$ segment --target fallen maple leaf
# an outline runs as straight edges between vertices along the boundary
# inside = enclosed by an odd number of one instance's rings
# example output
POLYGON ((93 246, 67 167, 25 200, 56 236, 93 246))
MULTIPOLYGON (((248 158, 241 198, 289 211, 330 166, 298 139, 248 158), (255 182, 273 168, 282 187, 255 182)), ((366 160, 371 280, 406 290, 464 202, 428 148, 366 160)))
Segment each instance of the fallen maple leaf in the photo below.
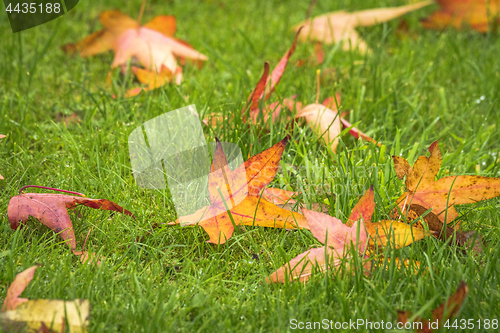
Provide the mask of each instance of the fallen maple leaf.
MULTIPOLYGON (((286 265, 280 268, 268 278, 267 282, 282 282, 297 279, 304 281, 309 279, 315 266, 324 271, 328 265, 327 258, 335 260, 331 263, 335 266, 339 265, 346 253, 343 246, 351 240, 356 240, 357 222, 361 223, 361 229, 358 242, 367 242, 372 247, 376 244, 384 246, 388 240, 394 239, 396 248, 406 246, 429 235, 422 229, 410 226, 404 223, 396 221, 381 221, 377 223, 371 222, 375 207, 373 186, 369 188, 360 199, 353 209, 345 225, 338 219, 322 213, 302 209, 312 233, 320 242, 330 244, 333 250, 328 247, 315 248, 305 252, 293 259, 286 265)), ((363 267, 366 274, 368 264, 363 267)), ((363 249, 359 246, 358 250, 363 249)))
POLYGON ((36 330, 49 331, 48 327, 61 332, 65 332, 66 322, 70 332, 85 332, 88 325, 88 320, 90 309, 90 305, 88 300, 78 299, 72 301, 52 300, 41 299, 35 300, 31 300, 24 298, 19 298, 20 295, 28 285, 33 278, 35 271, 38 266, 33 266, 18 274, 17 274, 13 282, 7 290, 7 295, 4 301, 2 311, 0 314, 0 322, 2 329, 8 332, 24 332, 27 328, 30 332, 36 330))
POLYGON ((145 68, 140 71, 136 68, 134 73, 141 72, 137 77, 142 83, 147 84, 149 89, 157 88, 175 77, 179 85, 182 78, 181 72, 176 60, 176 56, 196 60, 207 60, 209 58, 183 43, 152 29, 145 27, 141 27, 136 29, 129 29, 122 33, 116 41, 116 50, 114 59, 111 68, 126 64, 129 59, 136 58, 145 68))
MULTIPOLYGON (((0 139, 4 138, 7 136, 0 134, 0 139)), ((4 178, 0 173, 0 180, 3 180, 4 178)))
POLYGON ((344 259, 348 259, 350 255, 348 247, 352 242, 358 252, 363 254, 367 236, 363 221, 360 222, 359 229, 356 222, 351 228, 344 224, 338 219, 325 214, 305 209, 301 209, 306 218, 313 236, 319 241, 326 245, 323 247, 310 249, 291 260, 285 265, 281 267, 267 278, 267 282, 278 282, 283 283, 288 280, 289 281, 297 280, 301 282, 310 279, 315 267, 321 271, 325 271, 329 263, 334 267, 340 265, 344 259))
POLYGON ((350 13, 343 11, 338 11, 322 15, 305 21, 294 27, 293 30, 298 31, 300 27, 304 26, 300 33, 301 40, 306 40, 310 39, 323 42, 327 44, 337 43, 343 40, 343 49, 348 51, 352 48, 364 53, 370 50, 364 40, 359 36, 355 29, 357 26, 370 26, 391 20, 407 13, 429 5, 434 1, 424 1, 416 3, 398 7, 394 7, 364 10, 356 12, 350 13))
MULTIPOLYGON (((75 44, 71 43, 66 44, 62 47, 65 52, 71 54, 78 52, 83 57, 91 56, 111 50, 115 48, 117 38, 124 32, 129 29, 139 28, 139 23, 125 14, 118 10, 109 10, 101 13, 99 19, 104 28, 103 29, 93 33, 75 44)), ((174 27, 171 35, 172 37, 176 29, 176 20, 174 16, 162 16, 167 24, 174 27)), ((160 17, 158 17, 144 26, 146 26, 160 17)))
POLYGON ((469 27, 480 32, 487 33, 490 27, 500 23, 500 0, 436 0, 441 8, 422 21, 422 24, 425 28, 442 30, 448 27, 460 28, 469 27))
MULTIPOLYGON (((421 329, 415 330, 420 333, 429 333, 442 327, 448 319, 457 315, 468 292, 468 285, 462 280, 455 293, 449 297, 447 301, 443 302, 439 307, 432 311, 432 319, 429 321, 418 317, 412 322, 418 322, 422 324, 415 327, 421 327, 421 329)), ((398 311, 398 323, 406 324, 412 316, 412 312, 402 311, 398 311)))
MULTIPOLYGON (((7 213, 9 222, 12 229, 16 230, 20 224, 25 224, 29 216, 33 216, 52 230, 60 235, 62 239, 66 241, 75 255, 80 255, 82 260, 87 259, 88 255, 86 252, 76 251, 76 241, 72 223, 68 213, 67 209, 73 209, 80 205, 86 206, 91 208, 107 210, 119 212, 135 218, 133 214, 115 203, 105 199, 95 199, 58 194, 44 193, 27 193, 12 197, 7 208, 7 213)), ((75 194, 80 194, 75 192, 63 191, 75 194)), ((38 186, 28 186, 32 188, 38 186)))
MULTIPOLYGON (((85 57, 112 50, 116 52, 111 68, 122 66, 122 70, 130 58, 136 58, 145 68, 132 67, 133 72, 141 83, 147 85, 144 90, 149 90, 157 88, 174 79, 179 85, 182 78, 182 69, 178 66, 176 58, 184 63, 186 59, 191 59, 197 62, 208 60, 206 56, 196 51, 188 43, 173 37, 176 30, 176 20, 174 16, 158 16, 143 26, 139 26, 139 22, 129 17, 118 10, 101 12, 100 21, 105 28, 92 34, 76 44, 68 44, 63 46, 63 50, 68 53, 79 52, 81 56, 85 57)), ((137 95, 142 89, 135 88, 128 91, 127 96, 137 95)))
POLYGON ((210 238, 208 242, 213 243, 223 244, 231 237, 234 230, 234 225, 247 225, 294 229, 295 228, 309 228, 306 219, 301 215, 278 207, 261 197, 261 191, 273 180, 288 138, 286 138, 265 151, 247 160, 233 171, 228 167, 226 157, 222 149, 221 143, 217 140, 216 148, 213 160, 212 171, 209 175, 208 186, 211 205, 203 207, 191 215, 179 217, 176 221, 169 224, 194 225, 198 224, 206 231, 210 238))
MULTIPOLYGON (((420 156, 411 168, 409 164, 403 157, 393 156, 396 173, 399 179, 403 179, 406 175, 406 192, 399 197, 397 201, 398 207, 405 216, 412 205, 417 205, 429 209, 437 216, 442 223, 449 224, 459 216, 454 205, 459 204, 475 203, 484 200, 490 199, 500 195, 500 178, 477 176, 451 176, 445 177, 435 180, 438 172, 441 166, 441 154, 437 140, 429 147, 430 157, 420 156)), ((460 223, 457 223, 454 228, 458 230, 460 223)))

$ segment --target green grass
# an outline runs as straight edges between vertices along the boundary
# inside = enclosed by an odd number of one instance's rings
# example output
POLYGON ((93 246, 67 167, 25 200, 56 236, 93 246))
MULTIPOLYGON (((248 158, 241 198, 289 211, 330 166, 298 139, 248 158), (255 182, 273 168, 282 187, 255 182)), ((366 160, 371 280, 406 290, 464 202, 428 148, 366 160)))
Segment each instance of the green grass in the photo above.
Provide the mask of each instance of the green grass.
MULTIPOLYGON (((392 265, 374 270, 371 276, 331 272, 316 276, 306 284, 265 285, 264 280, 273 271, 312 246, 320 245, 309 232, 239 226, 230 240, 220 247, 206 243, 207 235, 198 227, 164 227, 137 243, 153 224, 175 220, 173 205, 167 193, 137 188, 132 176, 126 139, 134 128, 155 116, 194 103, 201 115, 217 111, 236 119, 206 131, 207 141, 218 139, 239 144, 244 155, 259 153, 289 134, 292 138, 283 155, 282 167, 296 166, 301 172, 277 175, 274 186, 304 191, 303 202, 330 202, 330 214, 345 220, 362 193, 373 183, 377 205, 374 221, 387 218, 404 184, 396 178, 390 155, 401 155, 413 162, 434 140, 439 140, 444 162, 438 176, 467 174, 499 177, 500 77, 499 42, 497 34, 482 35, 471 31, 425 31, 417 22, 438 7, 432 6, 405 16, 417 38, 399 39, 395 33, 399 20, 358 30, 374 52, 365 56, 332 46, 326 49, 326 60, 319 69, 335 68, 337 72, 323 77, 320 100, 341 91, 343 110, 350 110, 349 121, 385 145, 381 148, 343 134, 336 156, 305 126, 286 130, 286 121, 248 126, 237 116, 262 72, 263 64, 268 59, 273 67, 289 47, 294 36, 289 28, 303 20, 310 1, 149 1, 143 18, 144 22, 159 14, 174 14, 178 20, 177 35, 211 58, 201 70, 186 65, 181 87, 171 85, 131 99, 112 99, 123 87, 106 85, 106 76, 114 55, 110 53, 86 59, 64 55, 60 48, 65 43, 74 42, 99 29, 98 16, 102 10, 118 8, 136 18, 141 1, 81 2, 72 12, 50 23, 12 35, 5 11, 0 14, 0 133, 9 135, 0 142, 0 203, 0 294, 3 298, 15 275, 36 263, 42 264, 23 296, 28 298, 89 299, 92 306, 89 331, 154 332, 290 332, 290 320, 306 321, 363 319, 396 323, 399 308, 430 317, 430 312, 455 291, 461 279, 469 283, 469 294, 459 319, 496 319, 500 318, 499 242, 499 199, 461 207, 465 230, 479 230, 488 243, 482 255, 463 255, 453 247, 430 238, 400 250, 386 249, 386 256, 420 261, 422 267, 418 275, 411 269, 398 270, 392 265), (81 218, 71 213, 79 248, 92 227, 86 248, 108 258, 99 266, 81 264, 57 235, 32 218, 23 230, 12 231, 6 218, 9 199, 28 183, 82 192, 93 198, 107 198, 134 212, 136 218, 83 208, 81 218), (75 111, 82 123, 66 126, 56 120, 58 112, 68 116, 75 111), (314 189, 328 184, 336 195, 322 194, 314 189)), ((301 67, 289 66, 271 101, 297 94, 297 99, 308 104, 315 100, 315 74, 318 67, 308 65, 301 67)), ((319 1, 312 15, 341 9, 356 10, 405 4, 402 0, 319 1)), ((291 62, 312 56, 312 44, 299 44, 291 62)))

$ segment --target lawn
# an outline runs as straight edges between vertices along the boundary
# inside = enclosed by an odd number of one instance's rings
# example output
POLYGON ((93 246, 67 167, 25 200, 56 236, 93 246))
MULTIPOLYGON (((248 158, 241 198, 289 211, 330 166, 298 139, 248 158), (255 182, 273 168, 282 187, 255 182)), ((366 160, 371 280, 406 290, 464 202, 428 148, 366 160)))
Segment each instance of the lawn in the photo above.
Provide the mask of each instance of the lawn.
MULTIPOLYGON (((345 221, 362 194, 373 184, 376 206, 373 222, 388 218, 405 184, 396 177, 391 156, 400 155, 413 163, 437 139, 444 157, 439 176, 464 174, 500 177, 500 97, 499 36, 466 30, 427 31, 418 22, 438 8, 435 4, 405 16, 411 31, 406 35, 396 34, 399 20, 357 30, 373 50, 367 56, 328 45, 323 65, 294 66, 295 61, 313 56, 313 44, 300 43, 271 101, 295 95, 304 103, 313 103, 316 97, 316 70, 322 69, 320 101, 340 91, 343 111, 350 110, 347 120, 381 143, 381 147, 343 134, 336 155, 305 125, 290 127, 285 119, 250 126, 241 119, 240 112, 260 76, 266 59, 274 66, 290 46, 294 36, 291 27, 304 20, 310 0, 284 1, 148 1, 142 22, 164 13, 177 16, 178 36, 210 58, 203 68, 185 65, 182 86, 171 85, 131 98, 113 97, 126 89, 120 85, 109 86, 105 79, 114 56, 111 52, 86 59, 68 56, 60 49, 63 44, 76 41, 101 28, 98 18, 100 11, 117 8, 135 18, 141 5, 140 1, 81 1, 69 14, 43 25, 13 35, 5 11, 0 14, 0 134, 8 135, 0 143, 0 208, 0 294, 2 300, 16 274, 38 262, 42 265, 22 297, 54 299, 88 299, 92 305, 89 332, 293 332, 293 322, 360 320, 397 323, 397 310, 410 310, 430 319, 432 310, 453 294, 462 279, 469 285, 469 294, 457 318, 475 320, 476 326, 468 331, 485 331, 476 321, 499 319, 500 202, 499 198, 459 207, 465 230, 479 230, 487 243, 481 255, 465 254, 431 236, 402 249, 385 248, 384 258, 398 258, 421 262, 419 270, 412 266, 398 269, 391 260, 373 270, 369 276, 348 273, 344 266, 315 276, 307 283, 265 284, 265 278, 295 256, 320 243, 308 232, 256 227, 237 227, 232 238, 222 245, 207 244, 207 235, 200 227, 163 227, 142 238, 155 225, 175 220, 176 214, 168 191, 138 188, 131 171, 127 141, 132 130, 146 121, 171 110, 195 103, 201 117, 216 112, 230 120, 213 127, 204 127, 207 141, 221 140, 238 144, 244 157, 262 152, 288 135, 292 136, 282 157, 283 172, 279 172, 271 186, 303 191, 302 203, 329 203, 329 214, 345 221), (9 199, 30 183, 80 192, 91 198, 107 198, 132 211, 137 218, 84 208, 71 215, 79 248, 91 229, 85 248, 107 258, 99 265, 81 263, 57 235, 31 217, 26 227, 13 232, 6 217, 9 199), (75 113, 82 122, 66 124, 59 119, 75 113)), ((313 8, 312 16, 340 9, 357 10, 406 4, 404 0, 320 1, 313 8)))

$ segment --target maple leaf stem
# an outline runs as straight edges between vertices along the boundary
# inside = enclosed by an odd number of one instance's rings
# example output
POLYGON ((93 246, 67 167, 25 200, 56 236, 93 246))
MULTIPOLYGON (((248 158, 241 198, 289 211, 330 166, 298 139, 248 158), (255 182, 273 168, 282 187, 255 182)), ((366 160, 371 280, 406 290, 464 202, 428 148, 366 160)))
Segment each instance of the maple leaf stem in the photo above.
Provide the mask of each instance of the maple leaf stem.
POLYGON ((137 20, 139 27, 140 25, 145 8, 147 0, 142 0, 142 1, 139 14, 137 20))
POLYGON ((84 197, 86 196, 84 194, 72 191, 70 191, 54 188, 42 186, 34 185, 29 185, 22 187, 19 191, 19 195, 21 195, 23 190, 27 188, 38 188, 45 189, 49 190, 62 192, 71 194, 78 195, 84 197))

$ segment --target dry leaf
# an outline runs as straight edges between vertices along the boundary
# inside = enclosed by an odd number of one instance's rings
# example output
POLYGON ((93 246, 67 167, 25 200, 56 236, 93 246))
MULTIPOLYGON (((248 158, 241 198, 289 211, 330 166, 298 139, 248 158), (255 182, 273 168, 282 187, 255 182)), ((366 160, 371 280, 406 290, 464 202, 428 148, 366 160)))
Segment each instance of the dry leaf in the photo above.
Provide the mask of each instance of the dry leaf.
MULTIPOLYGON (((449 297, 447 301, 442 303, 439 307, 432 311, 432 317, 431 321, 417 317, 413 322, 420 322, 422 329, 417 329, 417 332, 425 333, 429 333, 442 327, 448 319, 457 315, 468 292, 468 286, 463 280, 454 294, 449 297)), ((398 322, 405 324, 412 317, 412 313, 405 311, 398 311, 398 322)))
POLYGON ((36 300, 31 300, 19 306, 14 310, 0 313, 0 321, 2 328, 7 332, 35 332, 41 327, 45 326, 57 332, 64 332, 66 326, 71 333, 82 333, 87 332, 88 320, 90 309, 90 304, 88 300, 76 299, 71 301, 55 300, 40 299, 36 300))
POLYGON ((52 300, 41 299, 35 300, 30 300, 23 298, 19 298, 19 296, 29 284, 38 266, 33 266, 18 274, 11 285, 8 289, 0 317, 0 324, 3 330, 7 332, 28 332, 49 331, 49 328, 56 331, 65 332, 66 326, 71 333, 85 332, 88 325, 88 320, 90 309, 90 305, 88 300, 78 299, 72 301, 52 300))
POLYGON ((460 28, 469 27, 480 32, 487 33, 490 27, 500 23, 499 17, 500 15, 500 0, 436 0, 441 8, 422 21, 422 25, 426 28, 433 29, 444 29, 449 27, 460 28))
MULTIPOLYGON (((407 190, 397 201, 398 206, 402 213, 405 215, 412 205, 417 205, 428 209, 432 208, 432 212, 437 216, 442 223, 449 223, 458 217, 458 213, 453 205, 472 203, 493 198, 500 195, 500 178, 477 176, 452 176, 435 179, 441 166, 441 153, 436 140, 429 148, 430 157, 420 156, 411 168, 409 164, 403 157, 393 156, 396 173, 398 178, 402 179, 406 176, 405 182, 407 190)), ((432 227, 433 230, 440 231, 436 228, 432 227)), ((458 231, 459 224, 455 226, 458 231)))
POLYGON ((233 224, 282 228, 308 228, 307 222, 302 215, 278 207, 260 196, 262 190, 273 180, 286 144, 288 139, 286 138, 267 150, 251 158, 242 164, 233 171, 228 167, 226 157, 222 149, 221 143, 217 141, 212 168, 208 182, 211 205, 202 208, 188 216, 182 216, 172 224, 191 225, 199 224, 206 231, 210 238, 208 242, 223 244, 231 237, 234 230, 233 224))
POLYGON ((52 230, 60 235, 62 239, 67 241, 68 244, 73 251, 76 249, 76 241, 72 223, 67 210, 75 208, 79 205, 83 205, 91 208, 107 210, 119 212, 134 217, 132 213, 113 202, 106 199, 95 199, 58 194, 44 193, 27 193, 12 197, 9 203, 7 210, 8 219, 12 229, 16 230, 19 226, 19 222, 25 224, 29 216, 33 216, 52 230))
POLYGON ((352 48, 364 53, 370 50, 364 40, 359 36, 355 28, 359 26, 370 26, 391 20, 407 13, 429 5, 434 1, 423 1, 414 4, 410 4, 405 6, 373 9, 366 10, 350 13, 343 11, 339 11, 326 14, 304 21, 293 28, 296 32, 300 27, 305 26, 300 33, 300 37, 302 41, 310 39, 323 42, 327 44, 337 43, 343 40, 343 49, 348 51, 352 48))

